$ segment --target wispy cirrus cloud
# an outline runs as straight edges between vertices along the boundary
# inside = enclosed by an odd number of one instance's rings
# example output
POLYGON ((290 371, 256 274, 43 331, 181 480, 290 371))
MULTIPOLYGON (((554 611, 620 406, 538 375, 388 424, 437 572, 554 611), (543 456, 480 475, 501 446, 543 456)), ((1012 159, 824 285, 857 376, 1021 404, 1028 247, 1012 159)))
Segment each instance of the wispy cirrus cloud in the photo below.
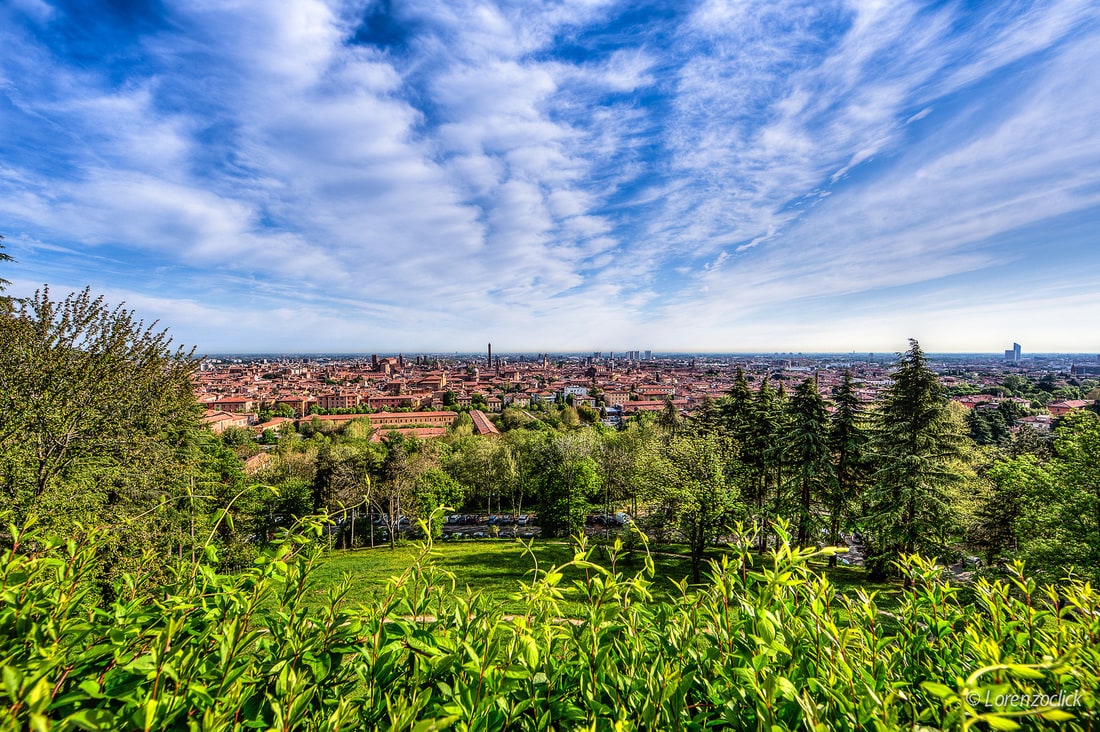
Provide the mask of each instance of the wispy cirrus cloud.
POLYGON ((697 349, 734 348, 764 312, 774 344, 792 346, 856 301, 898 308, 898 290, 950 287, 966 272, 972 297, 993 291, 1007 261, 1051 277, 1058 261, 1097 264, 1079 233, 1098 217, 1100 145, 1091 131, 1100 100, 1093 74, 1100 23, 1094 3, 1065 0, 997 8, 870 2, 724 2, 630 4, 614 1, 489 3, 294 0, 284 3, 189 1, 130 11, 23 0, 0 12, 0 217, 24 271, 73 283, 81 261, 111 263, 88 269, 85 281, 167 314, 178 301, 182 335, 208 349, 286 347, 289 334, 307 348, 448 348, 480 343, 487 332, 503 333, 522 349, 655 346, 694 339, 697 349))

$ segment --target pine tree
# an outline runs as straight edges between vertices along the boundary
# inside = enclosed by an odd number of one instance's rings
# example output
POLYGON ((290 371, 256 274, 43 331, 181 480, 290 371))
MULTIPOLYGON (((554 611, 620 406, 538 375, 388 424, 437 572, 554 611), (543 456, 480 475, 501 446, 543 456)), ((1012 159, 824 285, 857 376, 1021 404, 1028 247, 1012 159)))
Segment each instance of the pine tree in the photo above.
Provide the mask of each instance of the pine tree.
POLYGON ((784 464, 783 459, 783 445, 780 438, 784 431, 786 416, 784 409, 785 397, 770 386, 769 379, 765 377, 753 400, 753 421, 749 426, 745 461, 757 482, 760 513, 758 517, 762 525, 760 550, 765 551, 771 531, 771 525, 777 517, 785 515, 787 506, 782 493, 784 464))
POLYGON ((730 389, 720 407, 721 420, 727 433, 736 445, 740 445, 745 441, 747 431, 754 420, 754 412, 753 397, 744 373, 739 366, 736 371, 734 384, 730 389))
POLYGON ((704 436, 717 435, 722 425, 722 416, 718 403, 709 396, 704 394, 685 422, 685 430, 690 434, 697 436, 704 436))
POLYGON ((818 391, 816 379, 806 379, 797 388, 788 405, 789 423, 785 443, 787 457, 792 466, 789 483, 793 491, 793 502, 796 512, 797 541, 800 547, 809 546, 820 520, 817 508, 835 480, 828 440, 828 419, 824 401, 818 391))
MULTIPOLYGON (((835 410, 830 419, 829 434, 829 444, 833 457, 834 479, 829 485, 824 500, 829 517, 829 540, 833 545, 841 542, 841 528, 857 513, 867 482, 868 467, 866 458, 867 434, 865 427, 866 416, 852 383, 851 374, 847 370, 834 396, 835 410)), ((836 566, 837 558, 834 554, 829 560, 831 566, 836 566)))
POLYGON ((878 465, 868 499, 870 514, 867 518, 871 536, 868 560, 873 576, 882 577, 889 573, 891 563, 902 555, 916 553, 935 554, 943 547, 954 524, 954 490, 963 479, 958 462, 962 455, 962 426, 950 413, 946 393, 915 340, 910 340, 910 349, 898 359, 893 375, 894 383, 887 391, 876 419, 872 448, 873 457, 878 465))
POLYGON ((682 421, 679 411, 673 401, 671 396, 666 398, 665 403, 661 411, 657 417, 657 422, 666 435, 666 439, 670 441, 676 437, 680 430, 682 421))

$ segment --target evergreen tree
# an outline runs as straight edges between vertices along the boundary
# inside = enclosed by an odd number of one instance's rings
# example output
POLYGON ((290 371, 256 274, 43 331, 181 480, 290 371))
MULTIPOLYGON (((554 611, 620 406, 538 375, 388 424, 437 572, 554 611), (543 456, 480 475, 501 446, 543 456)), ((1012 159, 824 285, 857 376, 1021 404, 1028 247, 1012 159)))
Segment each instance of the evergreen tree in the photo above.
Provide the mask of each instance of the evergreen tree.
POLYGON ((760 550, 765 552, 771 532, 771 525, 777 517, 786 515, 789 503, 783 493, 784 475, 784 445, 781 437, 785 432, 786 426, 785 395, 771 387, 769 379, 765 376, 753 400, 753 420, 748 429, 748 438, 743 459, 757 484, 758 517, 761 527, 760 550))
MULTIPOLYGON (((846 371, 842 381, 834 395, 835 410, 830 419, 829 434, 829 444, 833 458, 834 479, 828 486, 824 500, 829 517, 829 542, 835 545, 841 544, 841 528, 858 513, 867 481, 867 433, 865 429, 866 416, 853 386, 850 372, 846 371)), ((829 560, 830 566, 836 566, 837 558, 834 554, 829 560)))
POLYGON ((910 340, 910 349, 899 358, 892 375, 895 382, 887 391, 877 414, 872 447, 877 466, 868 498, 870 514, 867 519, 870 536, 868 563, 874 576, 881 577, 891 572, 891 564, 904 554, 921 553, 933 555, 945 547, 949 533, 955 526, 954 491, 963 478, 959 464, 963 437, 960 424, 950 412, 946 393, 915 340, 910 340))
POLYGON ((754 413, 753 396, 742 368, 737 367, 734 383, 719 408, 720 418, 728 435, 733 441, 735 446, 743 444, 746 439, 748 430, 754 419, 754 413))
POLYGON ((722 427, 722 415, 720 407, 710 396, 704 395, 685 421, 685 430, 689 433, 697 436, 716 435, 722 427))
POLYGON ((792 466, 789 478, 796 515, 795 522, 798 546, 803 547, 811 545, 820 523, 818 508, 835 480, 828 438, 828 419, 824 401, 819 394, 816 379, 807 379, 798 386, 788 405, 789 424, 784 441, 788 460, 792 466))
POLYGON ((668 440, 674 439, 680 431, 682 420, 678 409, 673 403, 672 396, 666 398, 665 403, 657 419, 658 424, 666 434, 668 440))

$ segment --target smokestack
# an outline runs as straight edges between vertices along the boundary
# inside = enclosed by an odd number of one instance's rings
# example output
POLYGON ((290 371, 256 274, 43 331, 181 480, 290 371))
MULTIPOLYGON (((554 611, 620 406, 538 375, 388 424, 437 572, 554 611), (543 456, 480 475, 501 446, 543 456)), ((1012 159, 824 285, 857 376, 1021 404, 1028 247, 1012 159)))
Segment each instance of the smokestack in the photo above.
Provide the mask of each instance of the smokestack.
POLYGON ((488 345, 488 360, 487 367, 492 370, 493 364, 492 347, 490 342, 488 345))

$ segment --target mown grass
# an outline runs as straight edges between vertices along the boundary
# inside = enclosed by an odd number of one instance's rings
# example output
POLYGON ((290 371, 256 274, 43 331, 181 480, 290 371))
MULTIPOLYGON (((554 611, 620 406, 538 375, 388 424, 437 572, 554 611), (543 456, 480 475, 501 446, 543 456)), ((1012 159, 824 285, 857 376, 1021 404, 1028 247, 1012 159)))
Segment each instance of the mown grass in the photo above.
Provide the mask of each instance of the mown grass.
MULTIPOLYGON (((437 566, 454 574, 456 592, 465 594, 466 590, 479 594, 505 612, 522 612, 525 604, 516 597, 521 582, 531 582, 536 564, 541 571, 567 562, 574 557, 575 545, 564 540, 534 540, 528 547, 516 540, 473 540, 453 543, 437 542, 432 549, 432 560, 437 566)), ((314 576, 314 596, 319 604, 329 588, 347 577, 351 586, 346 601, 369 606, 379 604, 386 592, 387 581, 404 573, 424 549, 419 542, 409 542, 392 550, 388 547, 331 552, 322 558, 314 576)), ((656 573, 651 589, 655 600, 667 600, 682 593, 678 583, 691 582, 690 560, 680 554, 680 547, 651 547, 656 573)), ((895 582, 872 583, 862 568, 850 566, 827 567, 824 561, 813 567, 828 576, 838 590, 853 593, 858 589, 878 592, 878 605, 891 611, 899 601, 901 586, 895 582)), ((643 568, 643 553, 640 549, 631 556, 617 557, 615 570, 630 576, 643 568)), ((597 546, 591 560, 610 568, 610 553, 607 548, 597 546)), ((571 587, 574 580, 584 581, 583 570, 567 568, 562 586, 571 587)), ((571 613, 579 611, 579 601, 571 600, 562 609, 571 613)), ((711 550, 707 557, 718 559, 723 550, 711 550)), ((580 595, 574 590, 567 590, 566 597, 580 595)))

